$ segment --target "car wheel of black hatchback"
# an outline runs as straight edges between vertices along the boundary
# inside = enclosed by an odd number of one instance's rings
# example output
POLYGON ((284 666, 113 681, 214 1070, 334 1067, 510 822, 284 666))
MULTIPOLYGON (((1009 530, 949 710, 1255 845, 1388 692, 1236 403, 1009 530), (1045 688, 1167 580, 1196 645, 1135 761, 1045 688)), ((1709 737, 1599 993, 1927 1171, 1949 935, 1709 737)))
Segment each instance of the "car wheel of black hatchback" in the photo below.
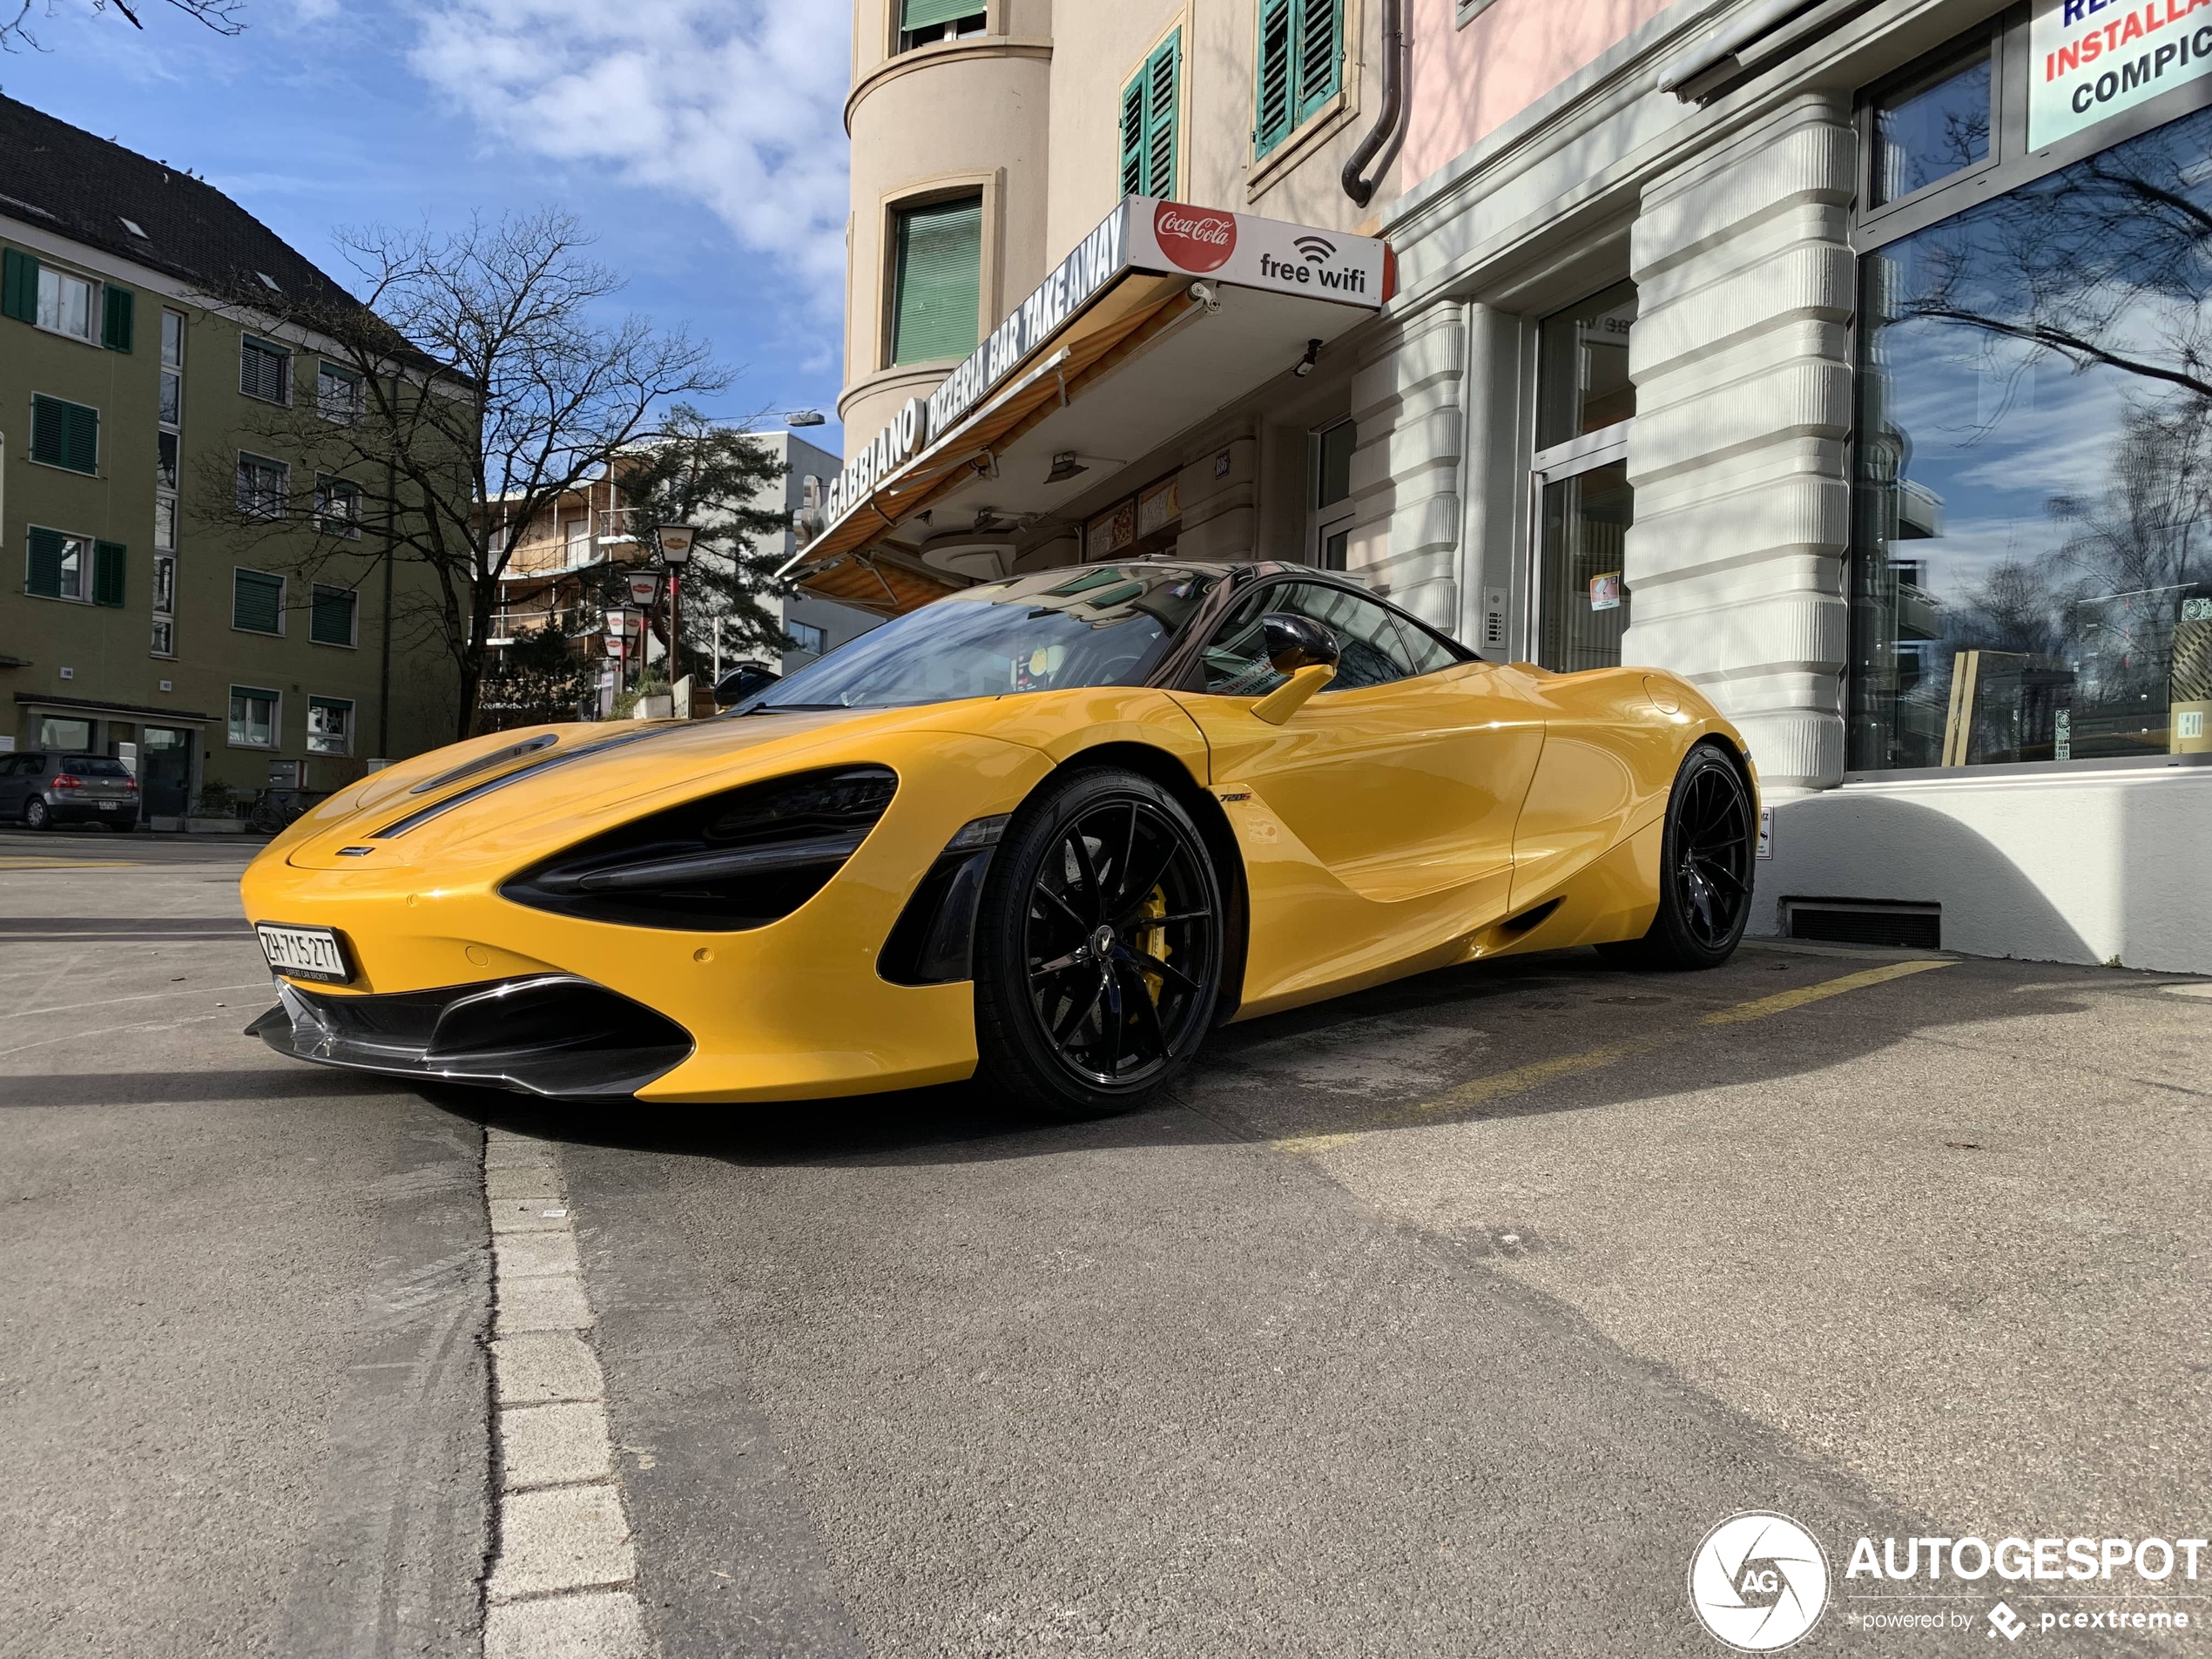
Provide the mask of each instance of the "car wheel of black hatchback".
POLYGON ((1739 944, 1750 914, 1757 828, 1750 793, 1736 765, 1710 744, 1700 744, 1686 756, 1671 792, 1662 840, 1658 910, 1648 933, 1640 940, 1600 948, 1611 959, 1635 966, 1677 969, 1710 968, 1727 961, 1739 944))
POLYGON ((1144 1103, 1190 1060, 1211 1021, 1220 984, 1224 928, 1218 880, 1199 833, 1184 806, 1164 788, 1136 772, 1103 769, 1077 773, 1046 790, 1018 813, 994 856, 980 907, 974 952, 979 1082, 1055 1115, 1080 1118, 1130 1109, 1144 1103))

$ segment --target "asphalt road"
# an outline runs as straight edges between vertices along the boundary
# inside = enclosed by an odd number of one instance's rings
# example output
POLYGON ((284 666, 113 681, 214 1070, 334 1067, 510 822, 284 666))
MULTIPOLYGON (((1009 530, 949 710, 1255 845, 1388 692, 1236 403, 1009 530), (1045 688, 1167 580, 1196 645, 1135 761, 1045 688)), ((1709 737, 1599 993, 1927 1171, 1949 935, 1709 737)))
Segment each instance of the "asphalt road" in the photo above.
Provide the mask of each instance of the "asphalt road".
MULTIPOLYGON (((2212 1002, 2148 974, 1879 954, 1750 948, 1715 974, 1638 977, 1577 953, 1442 974, 1221 1034, 1173 1103, 1104 1124, 1040 1128, 966 1090, 773 1109, 587 1109, 405 1089, 292 1066, 236 1034, 268 999, 231 886, 248 849, 125 837, 0 835, 0 1653, 473 1653, 485 1563, 497 1550, 483 1345, 491 1332, 480 1123, 550 1145, 573 1215, 647 1629, 660 1655, 1719 1654, 1687 1609, 1687 1564, 1711 1525, 1747 1507, 1796 1516, 1831 1552, 1834 1603, 1801 1651, 1990 1652, 1985 1587, 1915 1584, 1972 1619, 1956 1635, 1861 1631, 1849 1617, 1905 1588, 1842 1576, 1858 1535, 2207 1535, 2212 1002)), ((2040 1652, 2191 1651, 2189 1639, 2030 1632, 2040 1652)), ((2027 1619, 2120 1586, 2003 1585, 2027 1619)))

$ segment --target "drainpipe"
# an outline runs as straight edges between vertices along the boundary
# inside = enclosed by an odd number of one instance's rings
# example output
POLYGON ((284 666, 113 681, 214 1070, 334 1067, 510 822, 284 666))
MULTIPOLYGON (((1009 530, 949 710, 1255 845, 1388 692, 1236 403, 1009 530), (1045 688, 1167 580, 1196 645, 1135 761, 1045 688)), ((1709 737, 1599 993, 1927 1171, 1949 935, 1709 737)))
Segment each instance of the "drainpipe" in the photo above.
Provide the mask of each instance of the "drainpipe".
POLYGON ((1380 182, 1380 167, 1372 179, 1361 176, 1395 136, 1404 109, 1403 62, 1406 51, 1405 0, 1383 0, 1382 105, 1375 124, 1345 165, 1340 176, 1343 191, 1358 206, 1367 206, 1380 182))
MULTIPOLYGON (((396 555, 394 520, 396 511, 396 479, 395 457, 388 453, 383 597, 379 702, 379 746, 388 761, 393 755, 389 735, 392 637, 392 613, 394 599, 394 564, 396 555)), ((394 390, 395 408, 401 386, 395 374, 394 390)))

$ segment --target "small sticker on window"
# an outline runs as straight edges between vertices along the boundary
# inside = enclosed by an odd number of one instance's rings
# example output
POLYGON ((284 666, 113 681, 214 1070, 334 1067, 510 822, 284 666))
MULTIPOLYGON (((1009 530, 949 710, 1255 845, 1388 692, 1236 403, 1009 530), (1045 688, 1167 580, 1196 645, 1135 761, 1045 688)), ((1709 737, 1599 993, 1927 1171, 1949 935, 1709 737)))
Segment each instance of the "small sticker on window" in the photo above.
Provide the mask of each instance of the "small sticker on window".
POLYGON ((1615 571, 1591 577, 1589 584, 1590 605, 1593 611, 1608 610, 1621 606, 1623 595, 1622 574, 1615 571))

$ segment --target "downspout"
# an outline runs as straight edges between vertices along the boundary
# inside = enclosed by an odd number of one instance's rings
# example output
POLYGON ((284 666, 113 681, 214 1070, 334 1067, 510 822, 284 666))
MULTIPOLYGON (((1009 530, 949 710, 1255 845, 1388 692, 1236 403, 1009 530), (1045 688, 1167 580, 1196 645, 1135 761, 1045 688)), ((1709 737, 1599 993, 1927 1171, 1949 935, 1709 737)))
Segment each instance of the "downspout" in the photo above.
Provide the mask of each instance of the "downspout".
MULTIPOLYGON (((396 513, 396 480, 395 456, 388 452, 384 570, 379 709, 379 746, 388 762, 394 756, 389 738, 389 711, 391 679, 392 624, 395 549, 394 522, 396 513)), ((395 375, 394 393, 395 403, 400 386, 395 375)))
POLYGON ((1362 175, 1396 135, 1404 108, 1403 61, 1406 55, 1405 0, 1383 0, 1382 103, 1375 124, 1345 165, 1339 178, 1345 192, 1358 206, 1367 206, 1379 185, 1381 172, 1389 165, 1386 158, 1372 179, 1362 175))

